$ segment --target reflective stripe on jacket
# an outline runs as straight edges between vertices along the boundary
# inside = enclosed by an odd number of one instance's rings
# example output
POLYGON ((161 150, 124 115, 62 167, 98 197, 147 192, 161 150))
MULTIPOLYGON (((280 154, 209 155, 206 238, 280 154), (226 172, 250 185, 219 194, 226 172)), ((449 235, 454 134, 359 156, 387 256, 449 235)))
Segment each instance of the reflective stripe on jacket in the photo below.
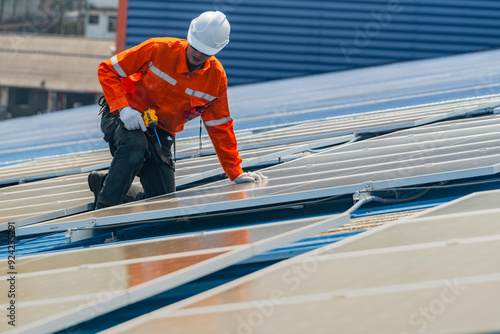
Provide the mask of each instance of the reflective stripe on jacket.
POLYGON ((159 127, 174 135, 184 129, 184 124, 188 121, 183 116, 185 112, 190 110, 194 107, 203 105, 212 100, 217 99, 206 108, 202 116, 205 126, 213 144, 220 162, 228 177, 233 180, 243 172, 240 166, 241 162, 233 129, 233 121, 229 112, 227 96, 227 78, 221 63, 213 56, 208 59, 200 69, 189 72, 186 60, 186 49, 189 43, 185 40, 173 38, 154 38, 114 56, 110 59, 100 64, 98 71, 98 76, 111 112, 115 112, 125 106, 129 106, 141 112, 148 108, 152 108, 156 110, 159 121, 159 127))

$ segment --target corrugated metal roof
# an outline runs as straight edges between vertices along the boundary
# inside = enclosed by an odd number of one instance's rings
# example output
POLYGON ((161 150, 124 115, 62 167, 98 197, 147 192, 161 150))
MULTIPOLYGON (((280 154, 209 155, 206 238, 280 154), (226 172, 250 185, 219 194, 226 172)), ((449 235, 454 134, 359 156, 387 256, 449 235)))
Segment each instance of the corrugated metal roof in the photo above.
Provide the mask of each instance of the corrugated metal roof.
POLYGON ((113 55, 111 48, 115 42, 110 40, 99 40, 60 36, 39 36, 24 34, 0 34, 0 82, 0 86, 47 89, 46 90, 87 92, 100 93, 101 88, 97 78, 97 69, 99 64, 113 55))
POLYGON ((159 0, 129 0, 126 39, 126 48, 131 47, 151 37, 166 36, 185 38, 190 21, 204 11, 219 10, 226 14, 231 24, 231 41, 225 49, 217 55, 225 67, 230 85, 239 84, 377 65, 399 61, 428 58, 500 47, 500 1, 405 0, 399 1, 375 0, 293 0, 249 0, 217 1, 207 0, 171 1, 159 0))
MULTIPOLYGON (((257 126, 249 119, 260 118, 259 126, 281 124, 294 125, 301 121, 305 128, 313 123, 303 123, 312 119, 323 120, 325 127, 329 121, 336 122, 326 117, 355 113, 359 114, 368 110, 373 111, 383 107, 407 106, 397 111, 402 113, 413 104, 420 104, 419 109, 425 110, 423 103, 442 101, 436 104, 442 107, 451 108, 451 99, 462 99, 459 104, 475 101, 482 98, 496 99, 499 85, 495 79, 500 69, 495 60, 499 51, 443 59, 392 65, 375 68, 260 84, 233 88, 231 94, 236 117, 241 119, 240 125, 257 126), (277 91, 281 94, 276 99, 277 91), (294 118, 299 115, 300 119, 294 118)), ((473 148, 467 141, 471 130, 485 139, 475 144, 479 153, 488 151, 486 144, 489 137, 496 133, 478 127, 480 123, 492 131, 495 127, 491 120, 498 120, 499 115, 489 117, 479 116, 461 121, 430 125, 418 130, 405 130, 396 134, 383 136, 365 141, 366 146, 358 145, 358 156, 364 159, 370 155, 376 159, 382 158, 375 150, 384 148, 389 151, 394 146, 388 145, 389 141, 402 147, 403 139, 399 137, 406 133, 408 141, 423 138, 426 142, 416 142, 418 147, 438 150, 439 143, 443 144, 445 134, 456 136, 457 157, 467 158, 463 152, 466 147, 473 148), (423 131, 430 128, 436 130, 424 136, 423 131), (461 124, 466 125, 469 129, 461 128, 461 124), (436 139, 436 144, 430 139, 436 139)), ((246 219, 254 219, 254 223, 262 223, 277 216, 278 206, 274 206, 267 211, 256 212, 251 210, 237 216, 233 210, 225 211, 227 218, 219 215, 205 217, 219 228, 228 220, 233 224, 247 224, 246 219)), ((53 241, 46 238, 25 240, 17 247, 19 255, 32 253, 37 249, 42 254, 49 251, 55 251, 55 243, 60 247, 64 243, 63 232, 51 236, 53 241), (48 246, 52 241, 54 247, 48 246)), ((66 116, 70 116, 81 121, 88 115, 90 109, 81 109, 66 113, 40 115, 46 122, 66 116)), ((199 231, 202 236, 208 228, 187 214, 182 216, 183 230, 179 233, 185 233, 187 228, 199 231)), ((15 122, 5 122, 12 129, 16 123, 19 130, 30 131, 37 127, 41 128, 37 138, 43 137, 47 127, 41 125, 41 118, 29 118, 31 124, 27 127, 15 122)), ((174 225, 163 221, 151 226, 151 232, 158 236, 174 225)), ((344 167, 347 174, 351 165, 353 171, 364 172, 363 179, 375 180, 363 170, 363 166, 357 159, 354 164, 344 167)), ((440 163, 426 157, 418 162, 430 159, 422 167, 428 169, 440 169, 440 163)), ((135 240, 144 236, 139 233, 145 232, 146 227, 141 225, 142 230, 137 228, 126 231, 135 240)), ((287 204, 294 215, 304 214, 301 206, 295 202, 287 204)), ((19 145, 19 150, 23 150, 23 145, 38 140, 31 137, 28 141, 13 142, 8 145, 19 145)), ((395 161, 393 149, 383 160, 383 165, 395 161)), ((271 183, 286 177, 275 172, 269 175, 271 183)), ((367 116, 373 116, 385 113, 394 115, 395 110, 384 109, 367 116)), ((1 133, 5 136, 10 133, 15 137, 22 136, 19 132, 6 129, 1 133)), ((414 160, 401 160, 406 167, 417 167, 414 160)), ((50 295, 54 302, 60 300, 60 292, 55 292, 50 295)), ((351 159, 356 159, 345 147, 339 149, 351 159)), ((455 257, 447 265, 460 265, 459 261, 460 257, 455 257)), ((470 164, 476 167, 479 161, 468 156, 470 164)), ((259 189, 245 189, 246 194, 255 194, 259 189)), ((348 160, 336 155, 339 164, 343 164, 348 160)), ((22 241, 22 228, 15 230, 22 241)), ((88 265, 82 265, 78 270, 90 270, 88 265)), ((310 176, 316 178, 315 182, 319 182, 320 173, 310 176)), ((110 324, 104 324, 99 330, 87 331, 94 333, 99 331, 110 324)), ((80 132, 83 138, 88 138, 86 131, 80 132)), ((19 291, 26 294, 25 290, 19 285, 19 291)), ((200 201, 205 200, 201 191, 200 192, 200 201)), ((24 312, 30 312, 21 303, 24 312)), ((419 203, 413 201, 409 205, 414 206, 419 203)), ((492 150, 496 150, 496 146, 491 143, 492 150)), ((342 123, 345 119, 338 118, 338 122, 342 123)), ((363 125, 358 114, 359 125, 363 125)), ((20 275, 31 275, 24 271, 20 275)), ((369 168, 377 169, 372 163, 369 168)), ((338 173, 340 168, 331 169, 338 173)), ((258 287, 255 292, 264 291, 258 287)), ((65 248, 71 248, 76 245, 69 245, 65 248)), ((471 303, 476 309, 478 304, 471 303)), ((458 192, 454 192, 452 196, 457 196, 458 192)), ((408 154, 404 149, 399 151, 408 154)), ((388 240, 399 240, 397 237, 388 240)), ((182 193, 178 199, 182 201, 182 193)), ((24 261, 22 255, 19 261, 24 261)), ((362 304, 356 304, 356 309, 362 304)), ((254 200, 250 198, 244 201, 254 200)))
MULTIPOLYGON (((259 132, 293 124, 299 124, 329 117, 351 117, 347 115, 369 112, 379 113, 397 111, 404 113, 405 108, 417 109, 441 105, 445 108, 455 108, 457 103, 471 106, 486 102, 500 93, 500 49, 433 59, 408 62, 379 66, 352 71, 336 72, 291 79, 263 82, 258 84, 233 86, 228 89, 229 106, 236 131, 259 132)), ((20 117, 0 122, 0 132, 3 137, 0 143, 0 166, 47 156, 62 155, 108 148, 99 129, 98 104, 54 113, 31 116, 29 123, 20 117), (55 132, 53 127, 61 119, 79 120, 65 124, 55 132)), ((199 122, 191 120, 177 138, 191 137, 193 146, 198 146, 199 122)), ((178 153, 182 147, 177 146, 178 153)))

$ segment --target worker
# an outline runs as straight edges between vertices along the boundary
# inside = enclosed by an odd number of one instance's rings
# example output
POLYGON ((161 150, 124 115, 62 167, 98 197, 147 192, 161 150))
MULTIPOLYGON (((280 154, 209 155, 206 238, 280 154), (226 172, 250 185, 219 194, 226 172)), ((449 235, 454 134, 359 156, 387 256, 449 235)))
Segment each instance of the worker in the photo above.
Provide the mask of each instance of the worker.
POLYGON ((95 197, 95 208, 98 209, 145 198, 175 192, 174 164, 172 160, 171 147, 177 133, 182 131, 186 122, 200 115, 217 154, 220 163, 228 178, 236 183, 256 182, 267 178, 259 172, 244 172, 240 166, 242 160, 239 155, 228 105, 227 90, 227 78, 222 65, 214 56, 229 43, 230 25, 225 15, 218 11, 208 11, 191 21, 186 40, 174 38, 153 38, 120 53, 101 63, 98 69, 98 77, 106 100, 101 103, 101 127, 113 158, 108 172, 92 172, 88 178, 89 186, 95 197), (147 129, 141 114, 148 108, 155 109, 158 119, 157 135, 147 129), (130 186, 137 175, 142 187, 130 186))

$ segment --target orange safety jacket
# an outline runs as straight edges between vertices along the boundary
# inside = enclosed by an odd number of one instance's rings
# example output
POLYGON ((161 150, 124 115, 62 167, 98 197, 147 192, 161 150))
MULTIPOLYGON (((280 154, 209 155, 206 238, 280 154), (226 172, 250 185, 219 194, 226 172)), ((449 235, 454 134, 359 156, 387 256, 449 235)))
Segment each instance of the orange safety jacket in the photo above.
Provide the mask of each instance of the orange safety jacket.
POLYGON ((233 121, 230 115, 227 96, 227 78, 221 63, 213 56, 206 61, 202 68, 189 72, 186 59, 186 49, 189 43, 185 40, 172 38, 153 38, 120 53, 101 63, 98 70, 98 77, 111 112, 116 113, 122 108, 128 106, 141 112, 148 108, 153 108, 157 112, 159 127, 173 135, 183 130, 185 124, 188 120, 183 117, 184 113, 197 106, 201 106, 210 101, 216 100, 207 106, 201 116, 221 164, 228 177, 232 180, 244 172, 240 166, 242 160, 239 155, 236 140, 233 129, 233 121))

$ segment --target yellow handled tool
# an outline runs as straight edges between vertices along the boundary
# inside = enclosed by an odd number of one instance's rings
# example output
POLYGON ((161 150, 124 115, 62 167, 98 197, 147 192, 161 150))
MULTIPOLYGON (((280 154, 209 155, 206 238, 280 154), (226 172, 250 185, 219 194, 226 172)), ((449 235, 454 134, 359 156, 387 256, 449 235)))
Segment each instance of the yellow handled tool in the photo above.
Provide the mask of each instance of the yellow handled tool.
POLYGON ((148 128, 156 129, 156 128, 158 125, 158 118, 154 109, 150 108, 147 108, 143 113, 143 119, 146 126, 148 128))
POLYGON ((158 125, 158 118, 154 109, 150 108, 147 108, 143 113, 143 119, 145 124, 148 129, 153 129, 156 135, 160 148, 162 147, 161 142, 160 140, 156 129, 158 125))

